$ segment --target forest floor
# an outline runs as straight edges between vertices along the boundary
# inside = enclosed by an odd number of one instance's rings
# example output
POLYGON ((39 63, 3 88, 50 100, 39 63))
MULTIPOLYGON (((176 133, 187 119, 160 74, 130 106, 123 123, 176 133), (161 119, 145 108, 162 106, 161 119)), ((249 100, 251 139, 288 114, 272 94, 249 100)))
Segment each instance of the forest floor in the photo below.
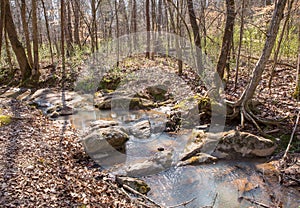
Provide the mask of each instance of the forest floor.
MULTIPOLYGON (((0 126, 1 130, 0 145, 0 168, 0 203, 2 207, 31 207, 34 203, 34 207, 138 207, 142 205, 128 197, 116 184, 110 176, 99 171, 99 167, 85 154, 81 145, 75 141, 78 139, 76 131, 69 123, 62 124, 50 120, 46 117, 40 111, 17 100, 8 98, 0 98, 0 114, 12 116, 12 123, 0 126)), ((299 104, 292 96, 295 83, 295 68, 281 66, 276 68, 276 72, 270 90, 267 87, 269 74, 267 69, 265 73, 255 96, 256 104, 256 115, 262 118, 280 121, 277 125, 267 126, 261 124, 262 129, 280 141, 281 147, 277 153, 279 159, 282 155, 286 147, 295 124, 296 114, 299 109, 299 104)), ((300 130, 298 126, 292 146, 290 157, 284 162, 278 160, 278 166, 283 176, 287 176, 283 182, 287 185, 299 185, 300 169, 300 130)), ((42 79, 39 88, 52 87, 60 88, 64 86, 70 90, 74 90, 74 82, 79 73, 87 66, 83 66, 79 71, 75 70, 70 67, 63 73, 58 66, 55 77, 50 67, 42 68, 42 79), (64 83, 62 80, 63 74, 67 75, 64 83)), ((112 77, 121 77, 142 68, 157 67, 174 72, 176 68, 176 63, 173 59, 158 58, 154 61, 136 57, 121 63, 119 68, 112 77)), ((233 77, 230 77, 226 90, 226 98, 230 100, 236 100, 241 94, 248 82, 251 70, 245 69, 241 71, 237 89, 233 90, 233 77)), ((199 86, 199 77, 188 67, 184 65, 182 79, 189 84, 194 92, 203 95, 206 91, 203 86, 199 86)), ((243 130, 258 134, 257 130, 252 123, 247 122, 243 130)), ((238 126, 239 120, 229 122, 235 122, 238 126)))
POLYGON ((11 116, 12 120, 9 124, 1 126, 0 147, 0 203, 1 207, 99 207, 142 207, 131 199, 117 186, 112 177, 99 171, 99 167, 86 155, 81 145, 76 140, 78 139, 76 131, 69 123, 59 124, 42 115, 41 111, 20 102, 14 99, 0 98, 0 104, 1 114, 7 115, 11 116))

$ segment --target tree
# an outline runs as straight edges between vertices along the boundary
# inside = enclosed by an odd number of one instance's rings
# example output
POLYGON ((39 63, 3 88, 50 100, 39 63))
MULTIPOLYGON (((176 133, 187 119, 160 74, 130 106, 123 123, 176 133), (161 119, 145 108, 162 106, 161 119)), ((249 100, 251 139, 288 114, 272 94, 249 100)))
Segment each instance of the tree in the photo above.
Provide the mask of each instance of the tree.
POLYGON ((28 24, 26 20, 26 4, 25 0, 21 0, 21 17, 23 29, 25 38, 26 48, 27 52, 28 60, 31 66, 33 66, 33 60, 32 55, 31 44, 29 34, 28 24))
POLYGON ((239 100, 234 103, 226 102, 235 107, 241 107, 242 123, 242 127, 244 122, 244 117, 250 121, 252 121, 260 131, 261 134, 265 135, 257 124, 255 120, 258 120, 262 122, 262 120, 256 118, 254 114, 250 111, 249 106, 248 106, 254 95, 257 87, 261 79, 267 62, 271 54, 279 29, 280 23, 283 17, 284 10, 287 2, 287 0, 280 0, 276 5, 273 13, 271 22, 267 32, 267 36, 265 42, 261 55, 252 73, 250 82, 242 94, 239 100))
POLYGON ((54 64, 54 57, 52 47, 52 43, 50 33, 49 27, 49 23, 46 11, 46 9, 45 5, 44 0, 41 0, 42 5, 43 9, 44 16, 45 20, 47 35, 49 46, 51 58, 51 62, 53 66, 54 64))
POLYGON ((196 55, 197 67, 199 71, 201 71, 203 70, 202 57, 201 37, 200 38, 199 28, 194 10, 193 1, 194 0, 187 0, 187 3, 189 15, 191 25, 193 32, 194 37, 194 41, 196 48, 196 55))
POLYGON ((38 43, 38 39, 39 35, 38 30, 37 13, 37 7, 36 0, 33 0, 31 1, 32 5, 32 24, 33 30, 32 34, 33 38, 33 51, 34 55, 33 70, 33 74, 32 72, 33 78, 36 81, 40 80, 39 79, 40 74, 39 71, 39 52, 38 47, 39 49, 38 43))
POLYGON ((221 80, 224 78, 224 68, 225 70, 227 60, 230 53, 231 46, 233 38, 233 33, 235 17, 235 4, 234 0, 226 0, 226 21, 223 39, 222 43, 221 52, 218 60, 217 67, 217 71, 219 76, 221 80))
POLYGON ((21 71, 22 79, 23 82, 30 80, 32 73, 32 69, 28 61, 24 48, 18 38, 14 22, 12 16, 9 0, 3 0, 2 3, 2 11, 5 10, 5 29, 7 33, 12 47, 15 54, 21 71))
POLYGON ((74 27, 73 25, 74 31, 74 43, 80 47, 81 47, 79 31, 80 16, 78 15, 80 14, 79 11, 80 8, 79 7, 80 5, 73 2, 75 1, 70 1, 72 2, 72 7, 74 15, 74 27))
POLYGON ((150 10, 149 12, 150 8, 150 3, 149 1, 151 0, 146 0, 146 22, 147 38, 147 43, 146 54, 146 58, 150 59, 150 10))
POLYGON ((2 46, 2 42, 4 27, 5 21, 4 23, 5 19, 5 15, 4 14, 5 12, 4 7, 5 9, 4 5, 4 1, 0 1, 0 58, 1 56, 2 46))

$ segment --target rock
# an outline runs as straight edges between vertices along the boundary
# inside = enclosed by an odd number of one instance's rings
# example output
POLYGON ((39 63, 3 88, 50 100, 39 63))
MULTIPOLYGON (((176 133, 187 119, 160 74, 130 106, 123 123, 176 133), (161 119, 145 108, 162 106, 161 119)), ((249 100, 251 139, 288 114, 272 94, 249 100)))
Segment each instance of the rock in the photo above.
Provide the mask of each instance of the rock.
POLYGON ((98 154, 105 153, 114 151, 118 150, 122 151, 121 150, 125 149, 125 144, 128 139, 129 139, 128 135, 119 129, 114 127, 111 127, 107 128, 101 128, 93 131, 81 140, 88 154, 98 154))
POLYGON ((168 99, 167 94, 166 95, 168 88, 168 87, 164 85, 155 85, 153 86, 147 87, 146 89, 147 93, 151 96, 154 101, 163 101, 168 99))
POLYGON ((217 146, 217 151, 225 152, 230 154, 230 152, 234 151, 234 152, 242 154, 243 157, 248 156, 255 156, 262 157, 269 156, 273 153, 277 146, 274 142, 268 139, 245 132, 235 131, 227 131, 229 132, 224 132, 224 133, 217 146))
POLYGON ((192 133, 189 138, 185 148, 180 158, 181 161, 184 161, 190 158, 200 152, 210 154, 214 151, 217 145, 218 141, 218 140, 213 137, 209 138, 210 135, 206 133, 202 130, 193 130, 192 133))
POLYGON ((113 97, 109 96, 107 97, 99 98, 95 100, 95 107, 105 110, 110 109, 115 109, 130 110, 149 109, 157 106, 151 101, 143 98, 132 97, 122 96, 117 96, 113 97))
POLYGON ((195 165, 198 165, 206 163, 212 163, 217 161, 217 158, 208 154, 204 153, 198 153, 194 156, 193 156, 190 158, 184 161, 180 161, 177 165, 178 166, 195 165))
POLYGON ((155 174, 162 171, 167 169, 171 167, 172 165, 172 155, 173 155, 171 151, 163 151, 161 152, 157 152, 152 158, 148 159, 143 162, 139 163, 134 163, 136 164, 131 165, 127 168, 126 172, 128 176, 133 176, 137 177, 150 175, 155 174))
POLYGON ((92 129, 105 128, 113 126, 116 126, 120 124, 116 121, 110 120, 98 120, 96 121, 90 122, 90 127, 92 127, 92 129))
POLYGON ((137 178, 135 178, 124 176, 116 176, 116 182, 120 185, 122 186, 126 185, 139 192, 143 194, 146 194, 151 190, 148 184, 142 180, 137 178))
POLYGON ((218 133, 206 133, 201 130, 193 130, 193 133, 188 141, 183 153, 181 156, 181 160, 183 161, 188 159, 200 152, 210 154, 218 158, 232 158, 237 156, 250 157, 258 156, 259 157, 263 157, 268 156, 272 154, 276 148, 276 144, 270 140, 245 132, 234 131, 234 130, 226 132, 218 133))
POLYGON ((133 125, 130 129, 131 130, 129 130, 132 135, 138 138, 144 139, 149 138, 151 134, 150 121, 148 120, 144 120, 142 121, 141 121, 133 125))

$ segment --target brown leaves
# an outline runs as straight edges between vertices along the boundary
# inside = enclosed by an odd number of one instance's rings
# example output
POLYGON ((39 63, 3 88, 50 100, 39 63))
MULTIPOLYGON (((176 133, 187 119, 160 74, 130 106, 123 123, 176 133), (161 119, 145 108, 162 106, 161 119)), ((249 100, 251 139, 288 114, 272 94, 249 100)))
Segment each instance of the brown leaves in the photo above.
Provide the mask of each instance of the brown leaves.
POLYGON ((89 164, 94 163, 85 154, 83 149, 77 141, 76 132, 69 123, 65 123, 53 122, 42 116, 38 110, 33 110, 26 106, 18 102, 5 99, 1 99, 0 108, 5 105, 5 110, 8 115, 15 115, 34 118, 29 122, 22 120, 18 120, 7 126, 0 127, 1 132, 0 141, 0 183, 0 201, 1 207, 135 207, 134 203, 117 189, 119 188, 110 180, 98 180, 106 176, 97 169, 88 168, 89 164))

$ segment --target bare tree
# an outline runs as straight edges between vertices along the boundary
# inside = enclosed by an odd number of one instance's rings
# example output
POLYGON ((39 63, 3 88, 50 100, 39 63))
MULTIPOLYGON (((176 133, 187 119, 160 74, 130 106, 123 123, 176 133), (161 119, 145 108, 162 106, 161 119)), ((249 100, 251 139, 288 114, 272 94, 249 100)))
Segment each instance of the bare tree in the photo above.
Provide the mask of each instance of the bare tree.
POLYGON ((80 41, 79 29, 80 19, 79 6, 80 6, 79 4, 75 4, 74 1, 70 1, 72 2, 72 6, 74 15, 74 27, 73 25, 74 31, 74 43, 80 47, 81 46, 80 41))
POLYGON ((14 22, 12 16, 9 0, 3 0, 1 5, 5 11, 5 29, 7 33, 14 52, 16 56, 21 72, 22 77, 22 81, 25 82, 29 80, 31 76, 32 72, 32 69, 28 61, 24 48, 18 38, 14 22))
POLYGON ((4 1, 0 1, 0 57, 1 59, 2 43, 3 33, 4 29, 5 19, 5 12, 4 1))
MULTIPOLYGON (((242 120, 242 127, 244 123, 244 118, 254 123, 260 132, 262 134, 266 136, 258 125, 255 120, 262 121, 258 118, 256 118, 254 114, 249 110, 248 104, 252 99, 255 93, 255 91, 262 77, 262 75, 265 69, 266 64, 270 56, 275 43, 281 21, 283 17, 284 10, 287 2, 287 0, 282 0, 277 3, 275 7, 270 25, 268 29, 267 36, 261 55, 252 73, 250 82, 246 88, 238 101, 233 104, 234 107, 240 106, 241 110, 242 120)), ((228 104, 232 104, 232 103, 228 102, 228 104)))
POLYGON ((32 34, 33 38, 33 51, 34 55, 33 70, 33 74, 32 72, 33 78, 34 80, 38 81, 40 75, 39 70, 39 49, 38 40, 39 34, 38 30, 37 13, 37 7, 36 0, 33 0, 31 1, 32 5, 32 24, 33 30, 32 34))
POLYGON ((244 16, 245 4, 245 0, 242 0, 241 14, 240 17, 241 21, 240 26, 239 36, 239 40, 238 53, 236 59, 236 68, 234 85, 234 89, 236 89, 237 85, 238 78, 239 72, 239 67, 240 59, 242 44, 244 28, 244 16))
POLYGON ((146 54, 146 58, 150 59, 150 0, 146 0, 146 22, 147 38, 147 43, 146 54))
POLYGON ((193 32, 194 37, 194 41, 196 48, 197 67, 199 71, 203 71, 202 54, 201 39, 199 31, 199 27, 198 25, 196 16, 194 11, 193 0, 187 0, 187 4, 188 8, 190 21, 193 32))
POLYGON ((45 5, 44 0, 41 0, 42 5, 43 9, 44 16, 45 20, 47 35, 49 46, 51 58, 51 64, 54 65, 54 57, 52 47, 51 34, 50 36, 49 23, 48 18, 45 5))
POLYGON ((234 0, 226 0, 226 21, 223 39, 222 43, 221 52, 218 60, 217 67, 217 71, 220 78, 223 79, 224 77, 224 68, 225 70, 227 60, 230 53, 231 46, 233 38, 233 33, 235 17, 235 4, 234 0))

